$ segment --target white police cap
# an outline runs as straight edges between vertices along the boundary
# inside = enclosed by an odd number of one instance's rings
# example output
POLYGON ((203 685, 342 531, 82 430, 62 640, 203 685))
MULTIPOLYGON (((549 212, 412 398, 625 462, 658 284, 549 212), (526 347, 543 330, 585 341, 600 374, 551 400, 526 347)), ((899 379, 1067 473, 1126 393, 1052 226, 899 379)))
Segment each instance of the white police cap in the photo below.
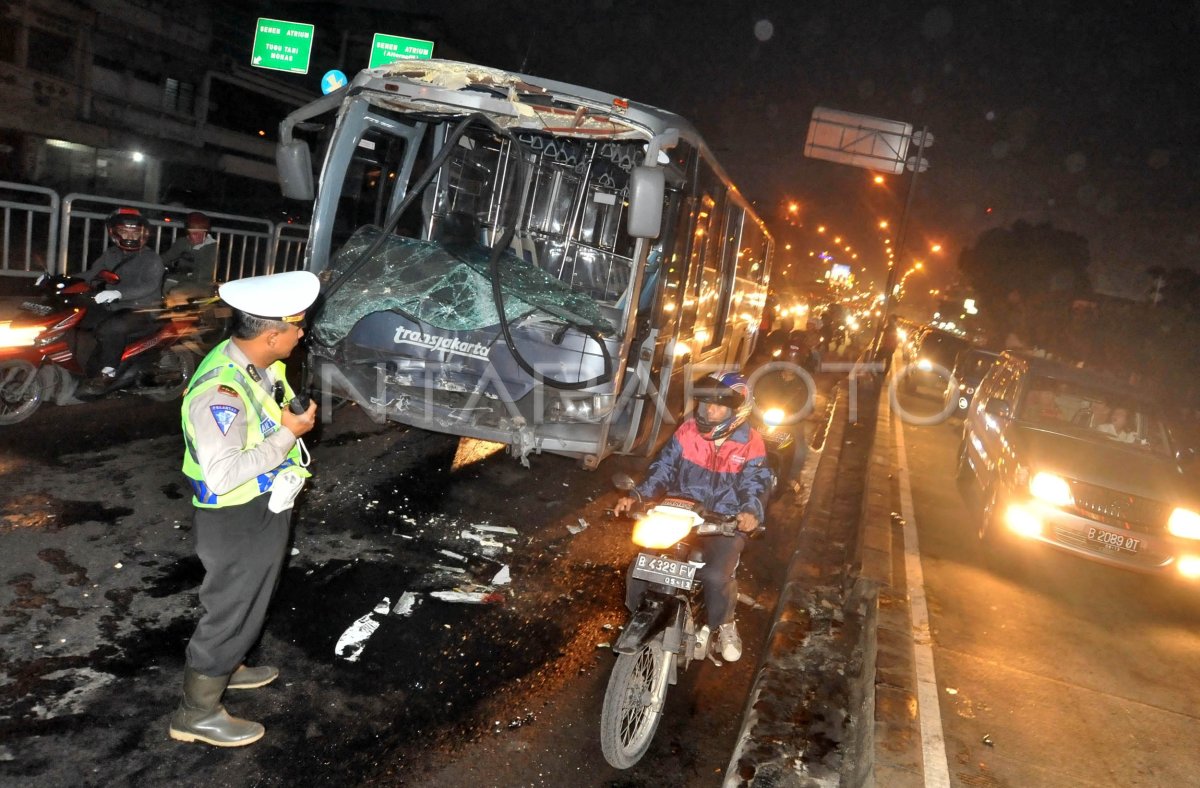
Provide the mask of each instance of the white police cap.
POLYGON ((221 298, 233 308, 258 317, 275 320, 280 320, 303 312, 311 306, 319 294, 320 282, 316 275, 307 271, 294 271, 282 273, 250 277, 231 281, 221 285, 218 291, 221 298))

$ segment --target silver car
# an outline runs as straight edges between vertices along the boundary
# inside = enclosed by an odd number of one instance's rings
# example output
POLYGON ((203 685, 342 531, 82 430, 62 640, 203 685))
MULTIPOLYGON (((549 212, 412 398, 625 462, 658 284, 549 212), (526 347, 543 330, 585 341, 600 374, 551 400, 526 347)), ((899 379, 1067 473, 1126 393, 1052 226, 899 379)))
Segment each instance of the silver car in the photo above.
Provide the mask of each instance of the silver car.
POLYGON ((1016 537, 1046 544, 1094 561, 1144 572, 1175 572, 1190 580, 1200 578, 1200 503, 1194 483, 1185 474, 1193 452, 1176 449, 1158 408, 1136 391, 1111 383, 1101 375, 1007 350, 984 378, 966 414, 958 458, 959 478, 977 480, 985 503, 978 535, 998 548, 1016 537))

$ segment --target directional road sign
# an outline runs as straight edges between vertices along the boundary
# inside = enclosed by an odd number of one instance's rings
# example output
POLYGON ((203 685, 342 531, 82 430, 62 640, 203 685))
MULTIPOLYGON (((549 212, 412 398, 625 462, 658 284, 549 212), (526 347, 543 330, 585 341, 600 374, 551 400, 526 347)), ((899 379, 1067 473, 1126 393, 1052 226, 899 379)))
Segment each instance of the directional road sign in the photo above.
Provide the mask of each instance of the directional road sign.
POLYGON ((435 42, 426 40, 375 33, 373 40, 368 68, 376 68, 397 60, 418 59, 431 59, 435 42))
POLYGON ((264 18, 259 18, 253 43, 251 64, 257 67, 284 71, 292 73, 307 74, 311 55, 314 26, 310 24, 264 18))

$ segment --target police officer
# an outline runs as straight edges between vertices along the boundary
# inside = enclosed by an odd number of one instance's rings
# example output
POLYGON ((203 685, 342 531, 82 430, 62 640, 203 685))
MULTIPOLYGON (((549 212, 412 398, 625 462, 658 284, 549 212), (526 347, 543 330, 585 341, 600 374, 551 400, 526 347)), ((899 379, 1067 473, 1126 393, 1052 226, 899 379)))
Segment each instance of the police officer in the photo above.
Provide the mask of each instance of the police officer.
POLYGON ((181 407, 185 445, 183 471, 194 489, 193 533, 197 552, 206 573, 198 595, 204 611, 186 650, 183 700, 171 718, 170 738, 187 742, 198 740, 222 747, 244 746, 259 740, 265 733, 263 725, 229 716, 220 702, 226 689, 250 689, 268 684, 278 676, 277 668, 244 666, 243 659, 260 635, 284 559, 289 536, 291 504, 308 474, 301 437, 315 426, 315 402, 296 415, 288 406, 293 397, 283 363, 302 337, 305 312, 316 299, 320 284, 314 274, 301 271, 241 279, 221 285, 219 295, 234 311, 234 334, 207 354, 191 379, 181 407))

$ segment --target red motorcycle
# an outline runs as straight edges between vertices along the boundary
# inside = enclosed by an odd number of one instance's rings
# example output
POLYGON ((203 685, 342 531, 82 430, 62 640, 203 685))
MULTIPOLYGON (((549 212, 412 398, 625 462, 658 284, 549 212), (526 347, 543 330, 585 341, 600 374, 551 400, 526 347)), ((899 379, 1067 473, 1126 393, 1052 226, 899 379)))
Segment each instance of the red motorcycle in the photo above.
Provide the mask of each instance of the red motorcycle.
MULTIPOLYGON (((26 420, 48 399, 59 405, 77 404, 76 389, 86 376, 78 354, 81 340, 80 325, 89 308, 97 308, 92 297, 106 286, 118 283, 119 276, 104 270, 96 287, 78 278, 45 274, 38 279, 39 298, 23 301, 0 316, 0 425, 11 425, 26 420)), ((215 297, 155 310, 157 319, 153 328, 127 342, 112 385, 101 397, 120 391, 132 391, 156 401, 167 401, 181 396, 199 360, 224 332, 223 316, 215 297)))

